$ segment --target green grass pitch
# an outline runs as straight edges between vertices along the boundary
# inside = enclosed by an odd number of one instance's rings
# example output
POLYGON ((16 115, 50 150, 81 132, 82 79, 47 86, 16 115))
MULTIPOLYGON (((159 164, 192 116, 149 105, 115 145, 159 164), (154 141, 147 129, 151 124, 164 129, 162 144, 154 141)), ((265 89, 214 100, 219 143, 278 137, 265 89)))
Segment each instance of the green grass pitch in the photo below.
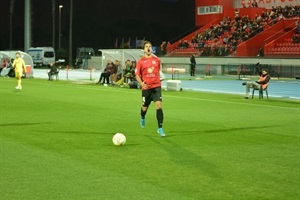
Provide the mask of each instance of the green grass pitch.
POLYGON ((101 86, 94 84, 83 84, 67 81, 56 81, 52 82, 40 79, 23 79, 23 90, 17 92, 15 79, 0 78, 0 199, 6 200, 27 199, 73 199, 160 199, 164 200, 207 199, 251 200, 274 199, 300 199, 300 101, 271 98, 265 99, 242 100, 242 96, 188 91, 177 92, 173 91, 163 91, 164 129, 167 136, 163 139, 156 133, 157 127, 154 104, 152 103, 147 114, 145 129, 139 127, 141 97, 141 90, 101 86), (118 147, 112 144, 112 136, 118 132, 125 133, 127 140, 125 146, 118 147))

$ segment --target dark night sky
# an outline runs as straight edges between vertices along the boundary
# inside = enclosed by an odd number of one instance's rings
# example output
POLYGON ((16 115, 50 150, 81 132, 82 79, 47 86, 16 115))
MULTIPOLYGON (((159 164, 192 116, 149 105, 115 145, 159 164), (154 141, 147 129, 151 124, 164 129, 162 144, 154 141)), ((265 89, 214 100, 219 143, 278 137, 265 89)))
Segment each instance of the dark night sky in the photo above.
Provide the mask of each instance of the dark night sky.
MULTIPOLYGON (((137 37, 139 39, 143 39, 144 37, 155 45, 160 45, 161 41, 171 41, 175 39, 185 32, 191 30, 194 26, 194 0, 96 0, 73 0, 74 7, 73 14, 73 47, 88 46, 99 48, 113 48, 117 37, 120 43, 123 37, 126 43, 129 37, 133 40, 137 37)), ((32 46, 52 46, 52 0, 31 0, 32 22, 32 46)), ((18 49, 22 50, 24 47, 24 0, 15 0, 15 4, 13 16, 13 49, 18 49)), ((62 4, 62 47, 68 49, 69 21, 69 0, 56 0, 56 47, 58 43, 58 5, 62 4)), ((0 6, 1 10, 0 17, 2 27, 0 33, 0 49, 9 49, 9 0, 0 1, 0 6)))

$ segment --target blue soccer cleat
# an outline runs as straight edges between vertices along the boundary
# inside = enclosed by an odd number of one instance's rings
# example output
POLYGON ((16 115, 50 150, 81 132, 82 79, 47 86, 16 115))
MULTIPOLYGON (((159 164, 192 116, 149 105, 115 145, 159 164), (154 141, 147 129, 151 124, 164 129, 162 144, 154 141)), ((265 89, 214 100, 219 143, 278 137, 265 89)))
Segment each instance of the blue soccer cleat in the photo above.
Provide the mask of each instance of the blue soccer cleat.
POLYGON ((144 128, 145 126, 145 119, 140 119, 140 124, 141 128, 144 128))
POLYGON ((162 128, 158 128, 157 132, 161 137, 165 137, 166 136, 163 129, 162 128))

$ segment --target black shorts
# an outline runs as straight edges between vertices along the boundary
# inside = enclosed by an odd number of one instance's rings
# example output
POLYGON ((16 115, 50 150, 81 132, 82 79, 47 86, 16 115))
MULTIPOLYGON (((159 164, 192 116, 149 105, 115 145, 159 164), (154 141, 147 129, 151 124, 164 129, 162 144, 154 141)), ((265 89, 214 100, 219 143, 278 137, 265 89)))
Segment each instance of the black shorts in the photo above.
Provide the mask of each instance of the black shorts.
POLYGON ((154 88, 146 90, 142 90, 142 104, 143 106, 148 107, 151 103, 151 101, 155 101, 154 102, 158 101, 162 101, 162 98, 161 87, 157 87, 155 88, 154 88))

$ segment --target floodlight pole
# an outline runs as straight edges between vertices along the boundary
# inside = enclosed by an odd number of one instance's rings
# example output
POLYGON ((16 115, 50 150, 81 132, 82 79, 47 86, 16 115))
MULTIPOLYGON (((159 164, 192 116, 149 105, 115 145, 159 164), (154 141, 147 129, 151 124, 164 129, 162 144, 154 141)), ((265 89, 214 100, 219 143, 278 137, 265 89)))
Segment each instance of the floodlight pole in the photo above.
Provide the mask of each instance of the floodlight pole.
POLYGON ((58 47, 60 50, 61 46, 61 11, 63 7, 63 5, 59 5, 59 47, 58 47))

